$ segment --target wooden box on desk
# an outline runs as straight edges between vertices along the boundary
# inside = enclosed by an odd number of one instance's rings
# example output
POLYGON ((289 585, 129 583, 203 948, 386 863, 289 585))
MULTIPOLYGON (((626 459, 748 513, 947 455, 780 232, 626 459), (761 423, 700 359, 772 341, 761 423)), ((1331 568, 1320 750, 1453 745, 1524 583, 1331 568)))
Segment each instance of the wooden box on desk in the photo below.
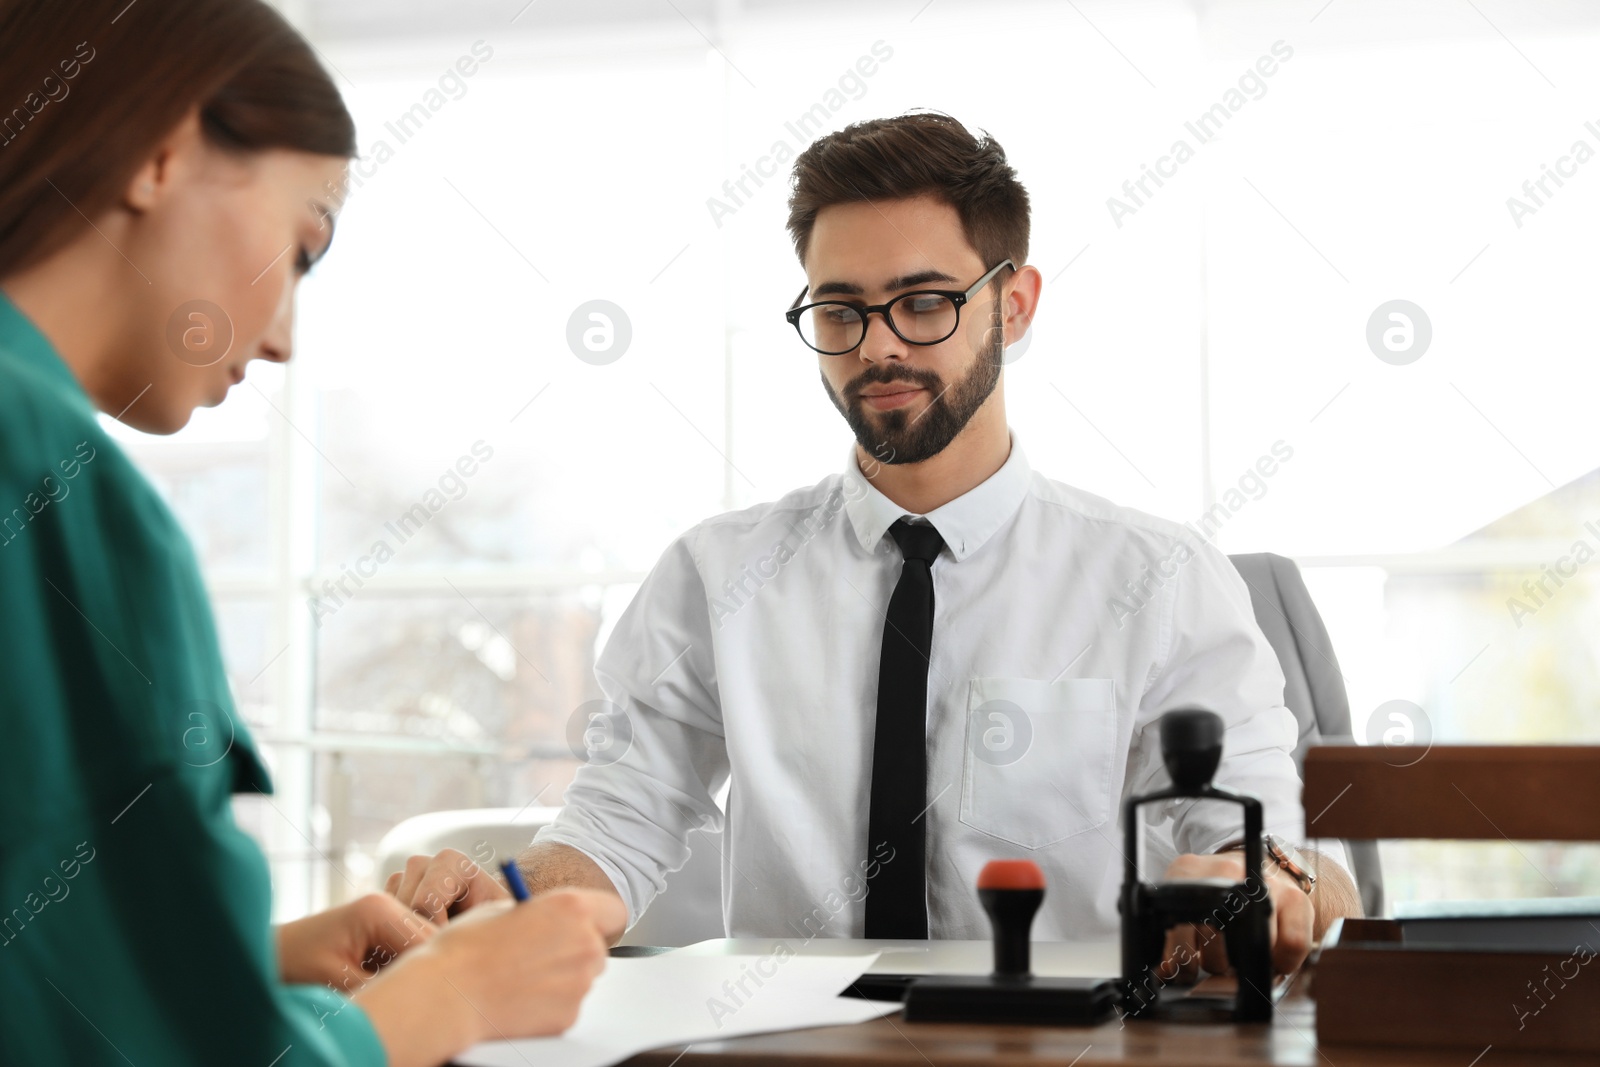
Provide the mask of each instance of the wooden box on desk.
MULTIPOLYGON (((1600 965, 1589 966, 1600 946, 1600 916, 1576 914, 1554 915, 1528 904, 1529 912, 1457 917, 1444 927, 1435 919, 1348 919, 1335 924, 1325 941, 1314 971, 1312 994, 1317 1002, 1317 1036, 1320 1044, 1346 1043, 1527 1050, 1600 1052, 1600 965)), ((1303 801, 1317 835, 1344 839, 1410 839, 1600 841, 1600 746, 1439 746, 1435 747, 1335 746, 1311 748, 1305 759, 1303 801)))
POLYGON ((1600 746, 1554 745, 1436 745, 1432 746, 1334 745, 1312 746, 1305 756, 1303 806, 1312 815, 1308 831, 1315 836, 1344 839, 1443 839, 1513 841, 1600 841, 1600 746))
MULTIPOLYGON (((1519 922, 1540 923, 1540 918, 1475 920, 1484 933, 1469 943, 1450 944, 1433 934, 1415 935, 1414 929, 1440 920, 1343 919, 1336 922, 1325 939, 1315 967, 1311 992, 1317 1003, 1316 1034, 1319 1045, 1372 1044, 1424 1047, 1459 1047, 1474 1055, 1491 1044, 1498 1050, 1600 1052, 1600 965, 1592 966, 1600 933, 1579 949, 1517 948, 1519 922)), ((1528 935, 1527 944, 1549 941, 1549 933, 1528 935)), ((1565 925, 1588 924, 1582 918, 1568 918, 1565 925)))

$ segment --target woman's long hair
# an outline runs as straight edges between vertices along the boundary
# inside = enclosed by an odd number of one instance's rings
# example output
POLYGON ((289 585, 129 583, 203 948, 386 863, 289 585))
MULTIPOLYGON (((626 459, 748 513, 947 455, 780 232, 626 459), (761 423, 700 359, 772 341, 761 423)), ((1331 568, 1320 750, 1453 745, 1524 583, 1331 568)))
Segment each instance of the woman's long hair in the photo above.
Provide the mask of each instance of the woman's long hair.
POLYGON ((205 137, 218 147, 239 151, 285 148, 341 157, 356 155, 354 124, 337 89, 309 45, 275 10, 258 0, 0 0, 0 279, 37 262, 70 241, 76 229, 114 205, 153 148, 196 106, 205 137))

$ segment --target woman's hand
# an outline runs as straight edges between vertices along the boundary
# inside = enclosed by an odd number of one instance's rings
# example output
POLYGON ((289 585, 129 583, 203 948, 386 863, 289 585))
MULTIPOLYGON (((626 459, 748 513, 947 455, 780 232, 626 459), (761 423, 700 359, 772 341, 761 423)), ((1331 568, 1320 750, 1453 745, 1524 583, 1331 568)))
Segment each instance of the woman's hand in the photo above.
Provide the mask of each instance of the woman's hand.
POLYGON ((437 929, 431 940, 366 985, 354 998, 377 1030, 393 1067, 419 1067, 436 1064, 480 1041, 555 1035, 571 1026, 593 981, 606 965, 607 945, 624 931, 627 911, 616 894, 564 888, 540 894, 526 903, 486 902, 437 929))
POLYGON ((358 989, 385 965, 439 933, 436 927, 389 895, 373 893, 352 902, 276 927, 276 939, 281 979, 288 984, 326 984, 347 995, 358 989))

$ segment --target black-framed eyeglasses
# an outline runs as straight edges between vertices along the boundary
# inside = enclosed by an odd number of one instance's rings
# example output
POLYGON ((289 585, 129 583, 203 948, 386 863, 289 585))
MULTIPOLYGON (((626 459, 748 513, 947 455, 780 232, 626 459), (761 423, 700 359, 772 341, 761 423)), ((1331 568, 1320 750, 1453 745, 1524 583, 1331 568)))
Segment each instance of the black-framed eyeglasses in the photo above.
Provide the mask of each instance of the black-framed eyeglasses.
POLYGON ((838 301, 828 301, 799 305, 809 288, 801 290, 786 317, 809 347, 824 355, 841 355, 855 350, 865 340, 869 315, 879 313, 897 337, 909 344, 923 346, 938 344, 953 336, 959 325, 961 307, 973 299, 1003 268, 1016 266, 1009 258, 996 265, 964 291, 918 289, 906 292, 883 304, 866 306, 838 301))

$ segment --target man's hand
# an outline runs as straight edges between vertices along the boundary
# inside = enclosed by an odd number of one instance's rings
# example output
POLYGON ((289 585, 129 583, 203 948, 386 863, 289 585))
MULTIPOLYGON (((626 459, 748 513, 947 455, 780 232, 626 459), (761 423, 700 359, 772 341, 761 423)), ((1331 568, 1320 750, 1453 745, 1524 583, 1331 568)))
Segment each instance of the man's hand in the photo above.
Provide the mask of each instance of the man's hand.
POLYGON ((432 857, 418 855, 410 857, 404 870, 389 876, 385 889, 400 904, 438 925, 444 925, 451 916, 485 902, 510 899, 510 892, 501 882, 462 853, 454 849, 446 849, 432 857))
MULTIPOLYGON (((1316 910, 1310 896, 1286 873, 1268 862, 1263 872, 1274 908, 1270 929, 1274 972, 1287 975, 1296 971, 1309 955, 1316 923, 1316 910)), ((1164 980, 1195 981, 1202 966, 1211 974, 1226 974, 1229 969, 1223 934, 1207 924, 1185 924, 1168 931, 1165 954, 1158 976, 1164 980)), ((1188 880, 1218 878, 1241 884, 1245 878, 1244 853, 1235 851, 1211 855, 1183 855, 1174 860, 1166 872, 1166 880, 1188 880)))
MULTIPOLYGON (((485 903, 509 899, 509 892, 496 877, 457 850, 447 849, 434 856, 412 856, 403 871, 390 876, 385 888, 401 903, 435 923, 443 926, 450 917, 485 903)), ((560 888, 578 888, 594 890, 622 901, 610 879, 596 863, 584 853, 563 843, 539 842, 520 853, 518 864, 528 888, 533 895, 560 888)), ((610 936, 619 937, 623 931, 620 927, 610 936)))
POLYGON ((377 974, 378 970, 409 949, 426 942, 437 931, 393 897, 374 893, 352 902, 275 928, 281 980, 291 984, 329 984, 348 995, 377 974))

